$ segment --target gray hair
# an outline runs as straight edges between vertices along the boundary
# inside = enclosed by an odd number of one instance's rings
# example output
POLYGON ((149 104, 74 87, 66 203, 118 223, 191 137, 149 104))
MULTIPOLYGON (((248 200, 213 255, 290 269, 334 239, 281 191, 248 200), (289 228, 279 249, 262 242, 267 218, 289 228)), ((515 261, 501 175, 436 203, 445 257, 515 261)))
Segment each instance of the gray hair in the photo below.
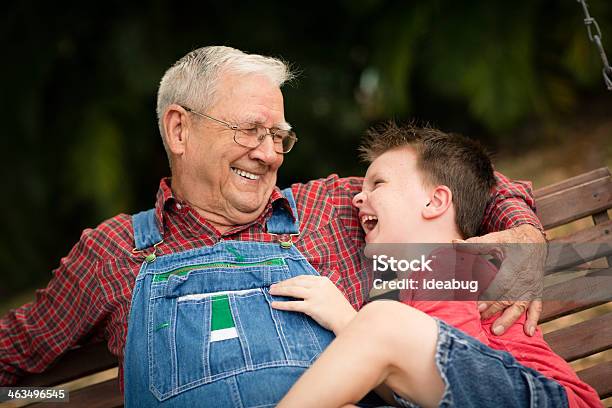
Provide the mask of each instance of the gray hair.
POLYGON ((217 90, 221 74, 228 73, 241 75, 254 74, 263 75, 280 88, 285 82, 294 78, 291 68, 284 62, 278 59, 254 54, 248 54, 234 48, 223 46, 211 46, 200 48, 190 52, 175 63, 163 76, 160 83, 157 100, 157 109, 158 124, 166 152, 170 158, 163 127, 163 116, 168 106, 172 104, 177 104, 187 106, 193 109, 205 112, 216 103, 218 97, 217 90))

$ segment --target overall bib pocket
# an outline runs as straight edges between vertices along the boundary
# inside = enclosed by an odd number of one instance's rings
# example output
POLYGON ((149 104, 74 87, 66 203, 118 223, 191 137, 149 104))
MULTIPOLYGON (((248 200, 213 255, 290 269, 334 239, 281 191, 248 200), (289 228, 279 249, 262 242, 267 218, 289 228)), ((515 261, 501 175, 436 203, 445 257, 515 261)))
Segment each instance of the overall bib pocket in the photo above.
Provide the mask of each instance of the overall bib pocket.
POLYGON ((164 285, 152 291, 148 309, 148 346, 150 390, 161 401, 187 390, 245 372, 266 368, 292 366, 307 368, 327 344, 320 345, 320 326, 303 314, 280 311, 271 308, 272 297, 267 289, 271 284, 289 278, 290 272, 283 259, 277 258, 256 263, 213 263, 185 266, 167 273, 154 275, 151 286, 164 285))

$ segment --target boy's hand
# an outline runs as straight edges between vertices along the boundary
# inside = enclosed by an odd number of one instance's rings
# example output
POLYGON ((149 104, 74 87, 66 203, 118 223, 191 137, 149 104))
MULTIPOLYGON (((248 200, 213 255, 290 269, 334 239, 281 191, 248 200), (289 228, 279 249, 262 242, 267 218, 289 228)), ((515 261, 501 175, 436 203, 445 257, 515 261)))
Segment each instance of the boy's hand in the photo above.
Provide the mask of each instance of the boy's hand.
POLYGON ((270 294, 277 296, 283 296, 304 299, 299 301, 272 301, 272 307, 279 310, 301 312, 307 314, 325 328, 332 331, 337 335, 353 318, 357 313, 336 286, 326 277, 307 275, 302 275, 274 284, 270 286, 270 294))

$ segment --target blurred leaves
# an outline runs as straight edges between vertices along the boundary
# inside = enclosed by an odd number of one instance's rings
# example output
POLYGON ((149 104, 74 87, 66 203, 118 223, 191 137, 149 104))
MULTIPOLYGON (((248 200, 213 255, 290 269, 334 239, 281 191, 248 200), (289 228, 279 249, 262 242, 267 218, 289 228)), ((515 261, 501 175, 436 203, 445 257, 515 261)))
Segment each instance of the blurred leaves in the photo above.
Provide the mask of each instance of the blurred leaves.
POLYGON ((492 131, 505 130, 517 123, 533 110, 534 102, 533 94, 536 80, 532 52, 532 47, 534 23, 532 19, 532 2, 514 2, 512 8, 502 8, 491 2, 474 2, 461 9, 461 13, 440 14, 436 22, 436 29, 433 33, 428 55, 436 60, 431 65, 427 78, 428 83, 442 95, 464 99, 468 103, 469 111, 474 117, 492 131), (449 38, 454 41, 449 45, 449 38))
POLYGON ((378 94, 376 94, 376 88, 370 91, 374 100, 371 103, 369 116, 374 118, 392 114, 404 114, 410 112, 412 101, 410 95, 411 75, 418 56, 415 49, 432 20, 430 2, 409 7, 402 6, 396 10, 389 10, 386 18, 378 21, 373 31, 373 48, 372 64, 375 68, 375 73, 380 79, 378 94))
POLYGON ((75 144, 70 147, 70 163, 66 168, 69 172, 65 175, 69 189, 77 200, 95 203, 97 213, 119 213, 125 211, 131 200, 131 192, 128 185, 124 182, 128 169, 123 165, 125 161, 121 154, 125 149, 124 142, 127 138, 119 130, 112 121, 96 112, 92 112, 85 118, 87 126, 78 133, 80 137, 75 144))

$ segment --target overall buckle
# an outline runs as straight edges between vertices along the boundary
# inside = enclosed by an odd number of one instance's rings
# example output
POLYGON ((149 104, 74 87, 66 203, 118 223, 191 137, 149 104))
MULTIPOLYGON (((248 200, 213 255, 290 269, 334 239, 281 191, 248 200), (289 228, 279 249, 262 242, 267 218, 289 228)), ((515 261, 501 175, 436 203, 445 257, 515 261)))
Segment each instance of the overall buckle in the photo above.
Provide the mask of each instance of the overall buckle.
POLYGON ((276 237, 276 241, 279 243, 280 247, 284 249, 288 249, 292 247, 294 243, 294 238, 292 237, 296 237, 299 236, 299 232, 298 234, 276 234, 270 233, 270 235, 272 235, 276 237))
POLYGON ((139 250, 135 248, 133 248, 131 252, 136 255, 138 255, 142 254, 144 258, 145 262, 149 263, 154 261, 156 258, 156 254, 157 246, 163 243, 163 238, 162 240, 153 245, 153 249, 152 252, 147 255, 144 255, 144 250, 139 250))

